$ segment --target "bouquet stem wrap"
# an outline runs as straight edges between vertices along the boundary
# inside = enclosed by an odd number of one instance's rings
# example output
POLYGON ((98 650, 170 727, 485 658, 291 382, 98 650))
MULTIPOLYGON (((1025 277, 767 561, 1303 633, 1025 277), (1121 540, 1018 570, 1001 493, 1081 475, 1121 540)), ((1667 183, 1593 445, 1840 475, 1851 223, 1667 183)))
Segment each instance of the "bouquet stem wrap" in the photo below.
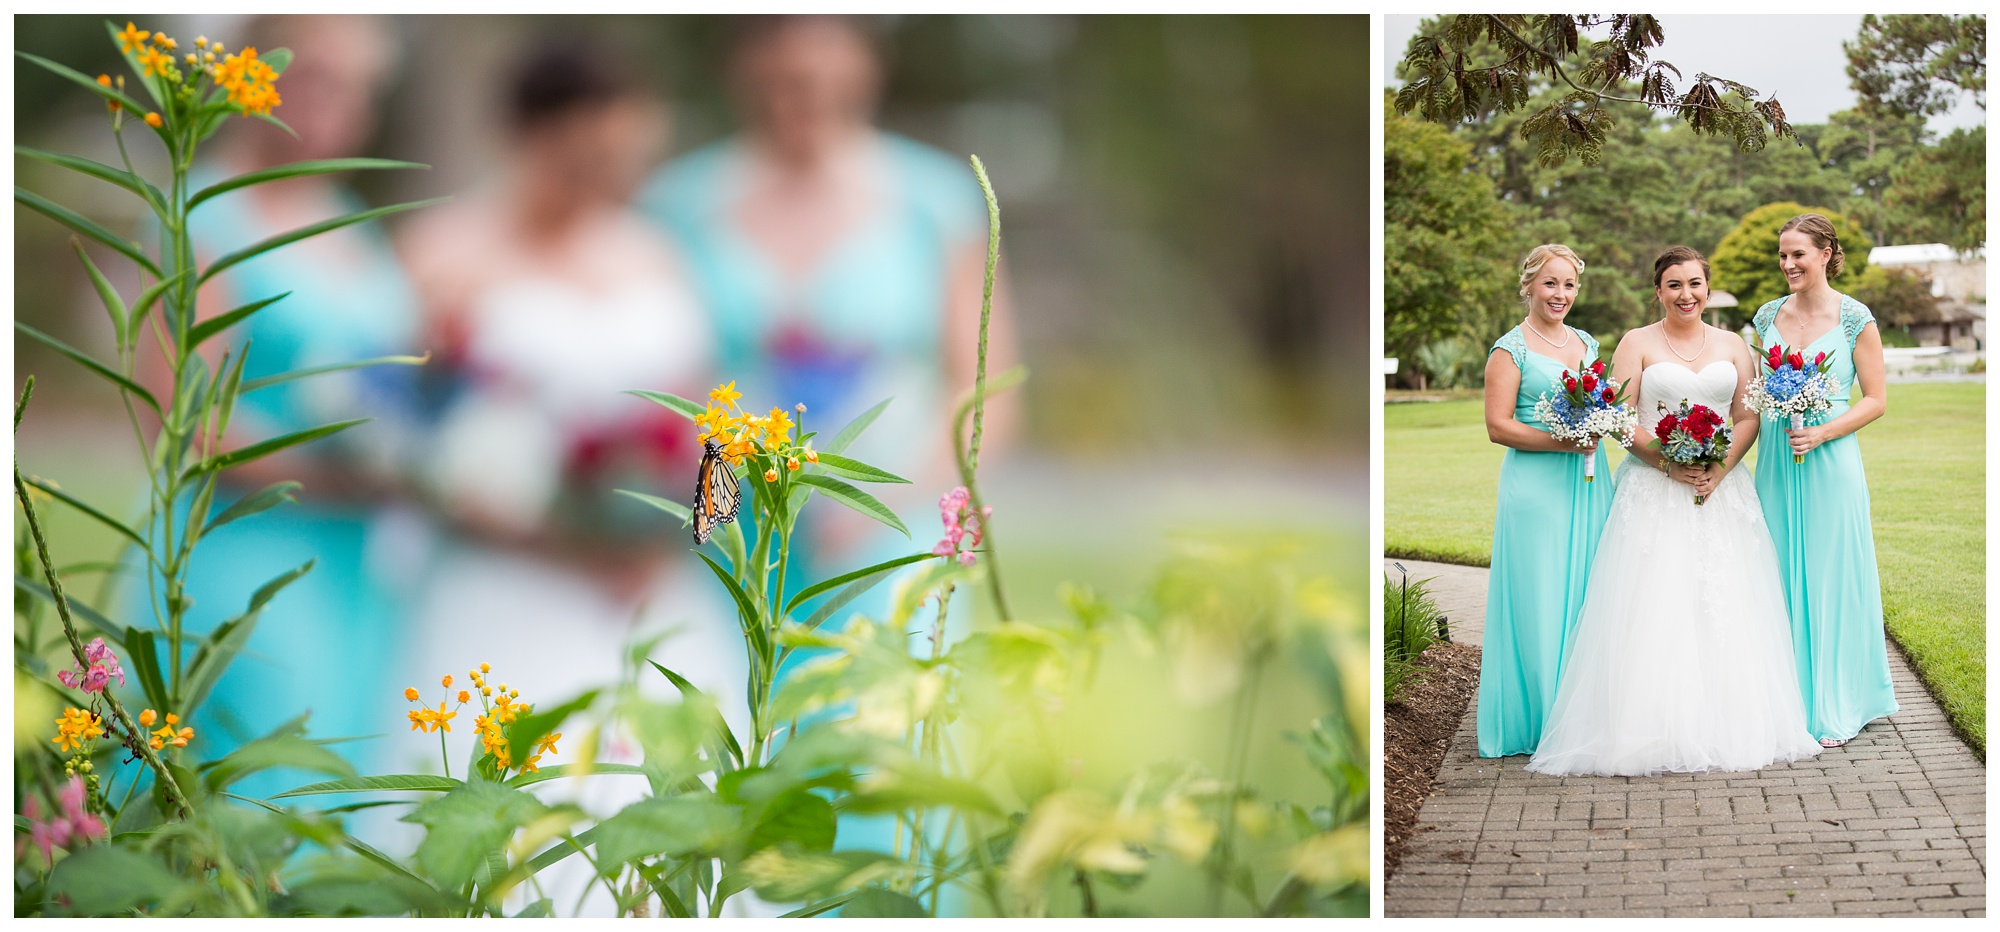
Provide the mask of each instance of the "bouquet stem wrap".
MULTIPOLYGON (((1790 426, 1792 430, 1799 430, 1803 428, 1804 424, 1804 418, 1802 414, 1794 412, 1790 416, 1790 426)), ((1794 461, 1795 465, 1803 463, 1803 453, 1794 453, 1794 461)))

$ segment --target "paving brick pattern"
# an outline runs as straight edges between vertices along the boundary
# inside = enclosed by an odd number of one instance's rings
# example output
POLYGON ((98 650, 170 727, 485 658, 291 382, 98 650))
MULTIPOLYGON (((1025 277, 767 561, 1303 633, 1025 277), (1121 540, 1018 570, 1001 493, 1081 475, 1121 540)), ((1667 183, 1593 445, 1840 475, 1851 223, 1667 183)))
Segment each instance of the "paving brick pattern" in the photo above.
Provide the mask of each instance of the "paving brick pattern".
MULTIPOLYGON (((1900 712, 1870 726, 1852 742, 1812 759, 1751 773, 1620 777, 1551 777, 1525 772, 1527 757, 1477 758, 1474 710, 1469 709, 1441 767, 1436 794, 1426 801, 1398 872, 1384 888, 1388 916, 1985 916, 1985 766, 1956 735, 1899 650, 1890 650, 1900 712)), ((1476 644, 1482 619, 1486 570, 1402 560, 1414 579, 1432 575, 1457 641, 1476 644)))

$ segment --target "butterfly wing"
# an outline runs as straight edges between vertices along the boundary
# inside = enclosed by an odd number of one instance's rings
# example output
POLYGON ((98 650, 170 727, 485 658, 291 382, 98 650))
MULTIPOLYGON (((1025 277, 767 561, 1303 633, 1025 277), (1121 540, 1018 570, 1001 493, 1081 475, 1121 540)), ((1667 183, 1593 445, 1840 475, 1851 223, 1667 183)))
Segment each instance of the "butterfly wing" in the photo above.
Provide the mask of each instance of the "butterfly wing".
POLYGON ((704 454, 698 470, 696 498, 693 510, 694 537, 697 545, 706 543, 716 526, 734 521, 740 506, 740 489, 735 475, 727 460, 712 442, 704 442, 704 454))

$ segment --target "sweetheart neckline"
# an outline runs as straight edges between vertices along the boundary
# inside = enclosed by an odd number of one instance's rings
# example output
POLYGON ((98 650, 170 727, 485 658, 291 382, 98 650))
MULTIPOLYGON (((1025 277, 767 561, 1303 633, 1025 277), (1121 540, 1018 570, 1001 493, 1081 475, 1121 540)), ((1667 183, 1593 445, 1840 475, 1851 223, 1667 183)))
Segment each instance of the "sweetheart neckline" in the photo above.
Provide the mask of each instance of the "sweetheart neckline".
POLYGON ((1734 369, 1734 363, 1727 359, 1719 359, 1697 370, 1693 369, 1688 366, 1670 361, 1660 361, 1647 366, 1642 369, 1642 375, 1653 368, 1660 366, 1670 366, 1684 370, 1698 377, 1716 365, 1729 365, 1734 369))

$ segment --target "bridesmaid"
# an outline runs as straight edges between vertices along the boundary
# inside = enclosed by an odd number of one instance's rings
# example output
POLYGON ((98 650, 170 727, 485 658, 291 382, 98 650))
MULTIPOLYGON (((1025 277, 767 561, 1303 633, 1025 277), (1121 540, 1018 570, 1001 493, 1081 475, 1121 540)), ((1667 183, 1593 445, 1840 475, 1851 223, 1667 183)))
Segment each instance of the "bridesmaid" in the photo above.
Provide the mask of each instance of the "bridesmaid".
POLYGON ((1485 369, 1485 420, 1490 440, 1507 448, 1501 471, 1489 583, 1477 716, 1479 754, 1487 758, 1534 752, 1554 698, 1567 635, 1580 610, 1591 561, 1613 497, 1604 451, 1581 452, 1576 445, 1551 438, 1532 410, 1545 391, 1559 390, 1563 371, 1587 366, 1598 358, 1598 342, 1588 334, 1562 322, 1574 303, 1584 262, 1567 246, 1551 244, 1535 247, 1524 260, 1519 282, 1528 317, 1496 342, 1485 369), (1595 473, 1607 481, 1586 482, 1584 455, 1596 457, 1595 473))
POLYGON ((1887 412, 1882 340, 1868 307, 1828 285, 1842 270, 1844 255, 1831 222, 1821 214, 1807 213, 1788 221, 1779 234, 1779 260, 1792 294, 1764 305, 1753 318, 1760 344, 1798 350, 1809 360, 1826 353, 1836 385, 1833 409, 1800 429, 1786 431, 1791 453, 1805 456, 1799 465, 1781 449, 1760 452, 1755 471, 1756 485, 1779 556, 1809 728, 1825 747, 1837 747, 1854 737, 1868 722, 1897 712, 1886 652, 1883 614, 1870 515, 1870 498, 1858 442, 1852 435, 1887 412), (1864 396, 1849 407, 1848 398, 1857 379, 1864 396))

